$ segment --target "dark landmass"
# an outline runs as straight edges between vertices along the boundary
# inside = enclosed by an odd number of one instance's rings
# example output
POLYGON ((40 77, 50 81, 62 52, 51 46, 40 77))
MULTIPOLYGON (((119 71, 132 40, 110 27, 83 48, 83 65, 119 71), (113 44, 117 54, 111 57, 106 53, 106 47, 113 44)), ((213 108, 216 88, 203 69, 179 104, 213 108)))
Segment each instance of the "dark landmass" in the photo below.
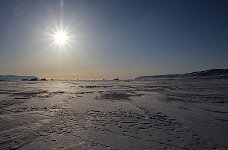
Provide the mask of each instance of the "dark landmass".
POLYGON ((0 75, 0 81, 23 81, 21 80, 26 81, 28 81, 32 79, 36 79, 34 78, 39 79, 35 76, 24 76, 10 75, 0 75))
POLYGON ((29 80, 30 81, 38 81, 38 77, 37 79, 36 77, 29 80))
POLYGON ((201 71, 189 73, 181 74, 174 74, 160 75, 148 76, 144 76, 136 77, 135 80, 145 80, 158 79, 171 78, 169 79, 176 78, 196 78, 213 77, 228 77, 228 69, 211 69, 209 70, 201 71))

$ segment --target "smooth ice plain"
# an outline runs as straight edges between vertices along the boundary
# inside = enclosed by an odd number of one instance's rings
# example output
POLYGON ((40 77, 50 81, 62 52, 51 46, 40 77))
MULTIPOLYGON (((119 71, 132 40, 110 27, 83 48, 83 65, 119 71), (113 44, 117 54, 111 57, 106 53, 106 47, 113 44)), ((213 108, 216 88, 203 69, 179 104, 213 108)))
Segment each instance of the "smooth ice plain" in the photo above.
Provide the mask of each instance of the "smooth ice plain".
POLYGON ((141 81, 42 81, 33 82, 29 81, 0 81, 0 149, 18 149, 23 150, 34 149, 65 149, 69 150, 94 149, 100 150, 113 149, 128 150, 155 149, 215 149, 228 149, 228 79, 181 79, 167 80, 141 81))

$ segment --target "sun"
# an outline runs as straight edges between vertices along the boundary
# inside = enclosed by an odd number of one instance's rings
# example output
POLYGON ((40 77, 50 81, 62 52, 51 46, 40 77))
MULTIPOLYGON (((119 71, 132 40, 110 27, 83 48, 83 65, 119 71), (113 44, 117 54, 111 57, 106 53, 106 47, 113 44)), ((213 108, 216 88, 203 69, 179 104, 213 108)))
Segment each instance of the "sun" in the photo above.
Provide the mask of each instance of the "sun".
POLYGON ((49 27, 47 32, 45 32, 46 36, 48 41, 50 41, 49 45, 52 49, 53 48, 60 50, 66 50, 71 49, 73 44, 74 44, 75 40, 76 39, 74 33, 73 35, 73 31, 72 27, 68 26, 66 27, 62 25, 54 25, 53 23, 53 25, 49 27))
POLYGON ((68 38, 68 36, 66 32, 61 30, 57 31, 56 31, 53 36, 53 38, 56 44, 60 46, 62 46, 66 44, 67 44, 68 38))

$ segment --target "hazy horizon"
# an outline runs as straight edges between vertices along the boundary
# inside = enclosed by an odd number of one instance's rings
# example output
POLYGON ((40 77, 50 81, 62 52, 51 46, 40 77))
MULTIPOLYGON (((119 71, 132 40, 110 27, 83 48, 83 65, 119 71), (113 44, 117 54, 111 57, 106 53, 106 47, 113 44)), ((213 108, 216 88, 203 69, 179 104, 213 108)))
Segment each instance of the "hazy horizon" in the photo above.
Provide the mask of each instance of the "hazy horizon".
POLYGON ((172 0, 168 1, 164 0, 146 0, 142 1, 138 0, 57 0, 51 0, 47 1, 39 0, 34 1, 28 0, 15 1, 3 0, 0 3, 0 75, 34 75, 42 78, 67 79, 112 79, 117 77, 121 79, 131 79, 138 76, 180 73, 184 73, 219 68, 226 70, 228 62, 228 22, 227 18, 228 14, 228 1, 224 0, 218 1, 213 0, 191 1, 172 0))

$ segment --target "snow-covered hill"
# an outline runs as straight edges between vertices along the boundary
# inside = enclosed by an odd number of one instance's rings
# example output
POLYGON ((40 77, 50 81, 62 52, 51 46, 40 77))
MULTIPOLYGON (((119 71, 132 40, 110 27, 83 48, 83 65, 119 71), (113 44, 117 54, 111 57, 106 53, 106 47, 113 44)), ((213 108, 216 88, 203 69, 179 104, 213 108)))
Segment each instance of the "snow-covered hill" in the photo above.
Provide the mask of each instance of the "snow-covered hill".
POLYGON ((18 80, 16 81, 21 80, 30 80, 38 77, 34 76, 24 76, 10 75, 0 75, 0 80, 5 81, 7 81, 18 80))
POLYGON ((162 75, 146 76, 141 76, 134 79, 138 80, 149 80, 163 78, 195 78, 212 77, 228 77, 228 69, 211 69, 209 70, 201 71, 189 73, 181 74, 172 74, 162 75))

